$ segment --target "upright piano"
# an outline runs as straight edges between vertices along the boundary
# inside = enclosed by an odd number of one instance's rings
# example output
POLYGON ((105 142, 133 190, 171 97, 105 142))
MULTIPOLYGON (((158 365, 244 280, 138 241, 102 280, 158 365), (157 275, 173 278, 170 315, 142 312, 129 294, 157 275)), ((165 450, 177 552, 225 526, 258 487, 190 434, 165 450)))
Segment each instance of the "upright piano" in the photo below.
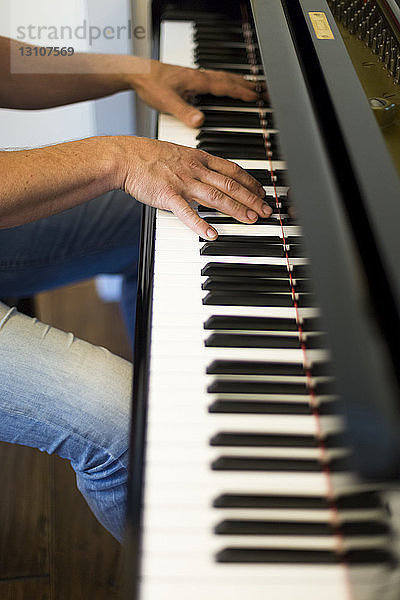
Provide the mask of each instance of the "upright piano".
POLYGON ((168 115, 159 115, 156 130, 148 135, 204 150, 238 163, 263 184, 273 211, 271 217, 247 226, 201 204, 196 210, 220 232, 216 242, 200 240, 170 213, 144 207, 135 343, 130 488, 127 541, 130 600, 367 600, 400 598, 398 551, 400 452, 400 179, 400 3, 396 0, 219 0, 156 0, 152 4, 153 56, 164 62, 198 68, 229 70, 268 84, 269 100, 261 91, 255 103, 204 95, 192 100, 206 114, 203 126, 195 132, 168 115))

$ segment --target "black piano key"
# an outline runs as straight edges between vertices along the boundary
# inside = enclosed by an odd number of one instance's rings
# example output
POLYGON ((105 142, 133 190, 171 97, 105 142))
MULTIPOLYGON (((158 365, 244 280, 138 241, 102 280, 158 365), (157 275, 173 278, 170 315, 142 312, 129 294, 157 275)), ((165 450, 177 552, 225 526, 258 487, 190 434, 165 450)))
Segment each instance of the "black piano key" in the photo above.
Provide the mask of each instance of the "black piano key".
POLYGON ((296 415, 307 415, 311 414, 310 404, 306 402, 285 402, 243 401, 215 400, 208 408, 208 412, 219 414, 265 414, 296 415))
POLYGON ((326 349, 328 345, 328 341, 326 335, 322 333, 318 333, 314 335, 308 335, 304 336, 303 341, 306 349, 326 349))
MULTIPOLYGON (((193 101, 196 106, 201 107, 213 106, 233 108, 256 108, 254 101, 245 101, 238 99, 231 98, 226 96, 216 96, 209 94, 204 95, 199 95, 195 97, 193 101)), ((266 101, 264 100, 265 108, 268 108, 266 101)), ((254 114, 258 114, 257 112, 254 114)))
POLYGON ((377 509, 382 508, 382 501, 380 497, 378 492, 374 491, 366 491, 350 494, 339 495, 335 500, 335 505, 338 509, 342 510, 357 509, 361 508, 368 509, 377 509))
MULTIPOLYGON (((223 432, 219 432, 210 438, 210 446, 262 447, 291 447, 314 448, 318 447, 318 443, 315 437, 311 435, 301 434, 262 434, 223 432)), ((325 447, 329 448, 344 447, 344 437, 340 434, 329 434, 323 438, 323 443, 325 447)))
MULTIPOLYGON (((224 456, 220 456, 211 463, 211 469, 217 471, 255 471, 278 472, 319 472, 323 470, 324 466, 322 462, 316 459, 292 458, 271 458, 224 456)), ((327 465, 330 471, 337 472, 341 472, 348 469, 348 461, 344 458, 333 458, 328 461, 327 465)))
POLYGON ((355 521, 350 520, 342 523, 337 529, 344 537, 349 536, 353 537, 357 537, 381 535, 386 535, 390 534, 390 529, 387 523, 380 521, 375 520, 355 521))
MULTIPOLYGON (((219 235, 215 243, 234 244, 232 245, 241 244, 264 245, 273 246, 278 245, 276 246, 302 247, 302 238, 299 236, 288 236, 285 240, 278 236, 263 236, 251 235, 251 229, 249 229, 249 235, 227 235, 223 234, 219 235)), ((199 236, 199 242, 204 243, 204 239, 199 236)), ((285 265, 286 272, 284 276, 288 276, 288 272, 285 265)))
MULTIPOLYGON (((274 265, 252 264, 234 263, 214 262, 210 262, 202 268, 201 275, 206 276, 232 276, 237 277, 241 276, 264 277, 289 277, 289 272, 286 265, 274 265)), ((296 265, 291 272, 292 278, 309 278, 309 269, 307 265, 296 265)))
POLYGON ((238 457, 222 456, 211 462, 211 469, 215 471, 255 471, 278 472, 319 472, 323 469, 323 465, 318 460, 310 459, 290 459, 238 457))
MULTIPOLYGON (((210 291, 202 301, 203 305, 238 306, 248 306, 293 307, 293 299, 291 294, 277 293, 262 293, 256 292, 247 294, 231 292, 230 294, 217 291, 210 291)), ((314 295, 305 293, 297 295, 296 302, 299 307, 315 307, 314 295)))
POLYGON ((277 376, 281 375, 286 376, 305 376, 306 372, 303 366, 304 365, 287 363, 271 363, 263 362, 214 360, 207 368, 207 374, 211 374, 260 375, 264 375, 277 376))
POLYGON ((240 43, 238 44, 225 39, 225 40, 219 42, 208 42, 205 40, 201 40, 201 41, 194 50, 194 57, 211 57, 209 58, 218 60, 219 57, 226 56, 232 59, 231 62, 236 62, 236 57, 240 56, 246 60, 247 56, 246 48, 245 44, 240 43))
MULTIPOLYGON (((257 317, 227 316, 220 316, 216 315, 208 318, 204 325, 204 329, 219 330, 217 329, 232 330, 247 330, 280 331, 298 331, 299 327, 294 318, 257 317)), ((321 329, 321 324, 319 318, 306 318, 301 322, 302 332, 313 331, 317 331, 321 329)))
MULTIPOLYGON (((204 109, 203 112, 205 116, 205 119, 201 127, 202 131, 203 129, 209 127, 249 128, 260 128, 260 117, 258 113, 234 111, 215 111, 204 109)), ((272 114, 266 113, 264 117, 264 122, 267 128, 273 128, 272 114)))
POLYGON ((391 553, 382 549, 366 549, 350 550, 341 554, 337 554, 326 550, 290 550, 250 548, 226 548, 217 553, 216 558, 216 562, 231 563, 289 563, 297 564, 301 563, 306 564, 334 564, 342 562, 346 564, 360 564, 393 563, 393 557, 391 553))
MULTIPOLYGON (((262 244, 275 245, 282 246, 284 242, 282 238, 278 236, 251 236, 251 231, 249 228, 249 235, 219 235, 216 243, 236 245, 237 244, 262 244)), ((302 238, 298 237, 295 243, 299 244, 302 238)), ((199 236, 199 242, 202 242, 204 245, 204 239, 199 236)), ((209 211, 202 211, 206 213, 209 211)), ((200 211, 197 212, 201 215, 200 211)))
MULTIPOLYGON (((284 279, 248 278, 243 277, 239 278, 209 277, 201 286, 203 290, 222 290, 226 291, 231 290, 257 291, 274 292, 282 291, 291 292, 291 284, 289 279, 284 279)), ((295 290, 299 292, 309 291, 306 283, 299 279, 294 286, 295 290)))
MULTIPOLYGON (((318 522, 286 521, 246 520, 226 519, 218 523, 214 528, 214 533, 218 535, 263 535, 272 536, 276 535, 283 536, 335 536, 343 533, 343 527, 336 527, 327 522, 318 522)), ((367 535, 377 533, 386 533, 387 531, 384 526, 368 527, 367 522, 359 522, 361 535, 367 535)))
MULTIPOLYGON (((200 131, 197 136, 196 139, 203 142, 227 144, 247 145, 247 144, 260 146, 264 148, 264 136, 260 133, 248 133, 217 131, 200 131)), ((269 140, 272 145, 276 142, 276 134, 269 134, 269 140)))
MULTIPOLYGON (((213 55, 208 46, 203 46, 194 52, 194 61, 199 64, 206 62, 208 65, 225 63, 238 64, 245 64, 247 59, 247 54, 245 49, 237 49, 220 47, 218 51, 213 55)), ((259 64, 260 58, 258 55, 257 61, 259 64)))
POLYGON ((246 335, 222 333, 213 333, 206 339, 204 343, 206 347, 217 347, 260 348, 293 349, 299 349, 301 346, 298 337, 273 335, 246 335))
POLYGON ((215 241, 217 242, 205 242, 200 251, 200 255, 213 256, 237 256, 260 257, 284 257, 286 253, 292 256, 295 254, 302 254, 303 250, 302 246, 300 246, 300 251, 296 253, 296 245, 285 249, 282 244, 274 244, 262 243, 258 244, 250 243, 232 243, 215 241))
POLYGON ((233 393, 256 394, 282 394, 286 395, 295 394, 295 395, 304 394, 308 399, 308 389, 305 383, 279 383, 267 381, 263 382, 255 381, 221 380, 217 380, 210 384, 207 389, 208 393, 224 393, 228 394, 233 393))
POLYGON ((231 36, 227 35, 222 38, 218 39, 207 39, 207 33, 196 32, 194 36, 198 41, 194 50, 195 53, 200 52, 211 52, 214 48, 214 55, 221 52, 242 51, 246 51, 246 43, 242 40, 232 40, 231 36))
MULTIPOLYGON (((238 221, 232 217, 228 217, 220 216, 217 214, 212 216, 202 217, 206 222, 212 224, 227 224, 238 225, 238 221)), ((257 225, 271 225, 280 226, 280 220, 273 216, 268 218, 258 218, 257 225)), ((296 221, 292 218, 282 213, 281 218, 282 223, 289 225, 296 225, 296 221)), ((251 225, 248 226, 251 227, 251 225)))
MULTIPOLYGON (((253 401, 225 400, 216 399, 208 408, 208 412, 219 414, 252 414, 309 415, 313 413, 309 402, 253 401)), ((340 415, 338 402, 334 400, 320 402, 318 406, 318 414, 323 415, 340 415)))
POLYGON ((327 401, 324 400, 318 404, 318 415, 338 415, 342 413, 342 409, 341 405, 339 401, 335 399, 327 401))
MULTIPOLYGON (((247 169, 247 172, 255 178, 261 185, 266 186, 271 186, 272 182, 271 178, 271 174, 269 170, 267 170, 267 163, 266 165, 266 169, 247 169)), ((280 170, 275 170, 274 172, 275 182, 277 186, 287 186, 287 180, 286 171, 280 170)))
POLYGON ((243 37, 240 32, 228 32, 224 35, 219 33, 202 31, 196 31, 193 36, 193 40, 199 49, 205 45, 207 47, 215 42, 220 44, 217 48, 225 48, 224 44, 228 47, 232 47, 235 43, 240 45, 244 43, 243 37))
POLYGON ((301 563, 312 564, 334 564, 338 562, 337 556, 332 552, 325 550, 294 550, 247 548, 230 548, 228 547, 218 552, 215 557, 217 562, 222 563, 252 563, 297 564, 301 563))
POLYGON ((214 43, 219 44, 217 48, 231 47, 232 45, 236 45, 241 48, 245 43, 243 36, 243 32, 238 28, 230 28, 225 31, 214 31, 208 28, 203 27, 195 28, 193 34, 193 38, 196 47, 201 47, 205 44, 208 45, 214 43))
POLYGON ((240 22, 234 22, 228 21, 223 25, 211 20, 207 21, 203 20, 199 21, 196 21, 195 28, 195 35, 200 33, 205 35, 206 34, 214 34, 218 39, 222 39, 227 36, 231 36, 233 34, 238 34, 242 39, 243 35, 242 27, 240 22))
POLYGON ((311 435, 295 434, 261 434, 241 433, 219 432, 210 439, 210 446, 217 446, 260 447, 289 447, 312 448, 316 448, 318 445, 315 437, 311 435))
MULTIPOLYGON (((282 394, 286 395, 295 394, 303 394, 308 397, 309 392, 306 383, 278 383, 267 381, 256 381, 220 380, 216 379, 207 388, 208 393, 224 393, 229 394, 233 393, 254 394, 282 394)), ((315 395, 320 396, 332 394, 334 391, 332 382, 319 382, 314 385, 313 389, 315 395)))
MULTIPOLYGON (((266 158, 265 148, 261 147, 248 147, 244 150, 242 146, 236 145, 227 146, 214 144, 200 143, 196 147, 214 156, 227 159, 236 159, 243 158, 244 153, 246 159, 259 160, 266 158)), ((276 151, 271 151, 271 158, 274 160, 280 160, 280 154, 276 151)))
POLYGON ((332 502, 325 496, 297 496, 250 494, 242 494, 226 493, 218 496, 212 501, 212 506, 216 508, 229 508, 272 509, 276 508, 281 509, 303 509, 310 510, 331 508, 332 504, 340 510, 378 509, 382 508, 382 502, 378 493, 367 491, 335 497, 332 502))
POLYGON ((212 505, 215 508, 272 509, 306 509, 310 510, 321 509, 329 509, 329 504, 326 497, 312 496, 282 496, 278 495, 246 494, 240 494, 226 493, 218 496, 213 500, 212 505))

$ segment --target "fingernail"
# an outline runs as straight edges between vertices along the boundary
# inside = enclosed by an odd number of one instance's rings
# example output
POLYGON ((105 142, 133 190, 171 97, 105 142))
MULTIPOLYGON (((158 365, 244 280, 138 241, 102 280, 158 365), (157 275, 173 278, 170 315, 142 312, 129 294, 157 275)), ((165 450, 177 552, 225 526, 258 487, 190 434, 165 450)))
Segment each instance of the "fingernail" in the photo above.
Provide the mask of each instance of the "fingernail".
POLYGON ((261 197, 265 197, 266 193, 265 189, 261 186, 260 186, 259 190, 259 194, 261 197))
POLYGON ((262 207, 262 211, 268 218, 271 215, 272 211, 271 207, 266 203, 263 203, 262 207))
POLYGON ((208 239, 216 239, 218 236, 217 232, 214 230, 210 228, 209 228, 206 233, 208 239))
POLYGON ((257 213, 251 210, 248 210, 247 213, 247 217, 251 220, 253 221, 257 219, 258 217, 257 213))

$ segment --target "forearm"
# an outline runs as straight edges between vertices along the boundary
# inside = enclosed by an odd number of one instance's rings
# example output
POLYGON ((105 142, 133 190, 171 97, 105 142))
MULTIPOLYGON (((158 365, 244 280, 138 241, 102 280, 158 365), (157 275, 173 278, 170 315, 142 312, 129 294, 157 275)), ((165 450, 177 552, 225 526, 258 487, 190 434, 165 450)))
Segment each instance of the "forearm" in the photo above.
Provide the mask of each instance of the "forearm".
POLYGON ((0 170, 2 183, 0 187, 0 229, 19 225, 66 210, 117 187, 118 162, 117 157, 118 152, 112 137, 97 137, 33 150, 10 152, 0 152, 0 170))
POLYGON ((0 36, 0 76, 2 84, 0 91, 0 106, 7 108, 32 109, 40 109, 63 105, 106 96, 131 88, 132 74, 146 72, 149 62, 141 58, 125 55, 76 53, 72 56, 21 56, 19 50, 22 43, 0 36), (18 72, 13 72, 13 64, 18 66, 18 72), (131 81, 126 80, 129 72, 131 81))

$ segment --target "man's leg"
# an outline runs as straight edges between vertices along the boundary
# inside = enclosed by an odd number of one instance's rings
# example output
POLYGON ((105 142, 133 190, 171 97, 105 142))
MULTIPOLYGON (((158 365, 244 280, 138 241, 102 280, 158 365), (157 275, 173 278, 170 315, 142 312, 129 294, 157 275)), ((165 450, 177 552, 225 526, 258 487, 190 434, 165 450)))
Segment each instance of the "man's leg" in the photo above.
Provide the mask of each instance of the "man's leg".
POLYGON ((76 473, 78 486, 96 517, 118 540, 122 541, 126 504, 128 449, 132 372, 132 365, 104 349, 75 338, 72 334, 63 332, 20 314, 0 303, 0 336, 1 358, 0 393, 0 440, 34 447, 70 460, 76 473))
POLYGON ((24 296, 97 275, 101 273, 119 273, 124 276, 123 295, 123 312, 132 335, 134 325, 133 312, 136 294, 138 253, 141 216, 141 204, 122 191, 114 191, 56 215, 14 228, 0 230, 0 297, 24 296))

